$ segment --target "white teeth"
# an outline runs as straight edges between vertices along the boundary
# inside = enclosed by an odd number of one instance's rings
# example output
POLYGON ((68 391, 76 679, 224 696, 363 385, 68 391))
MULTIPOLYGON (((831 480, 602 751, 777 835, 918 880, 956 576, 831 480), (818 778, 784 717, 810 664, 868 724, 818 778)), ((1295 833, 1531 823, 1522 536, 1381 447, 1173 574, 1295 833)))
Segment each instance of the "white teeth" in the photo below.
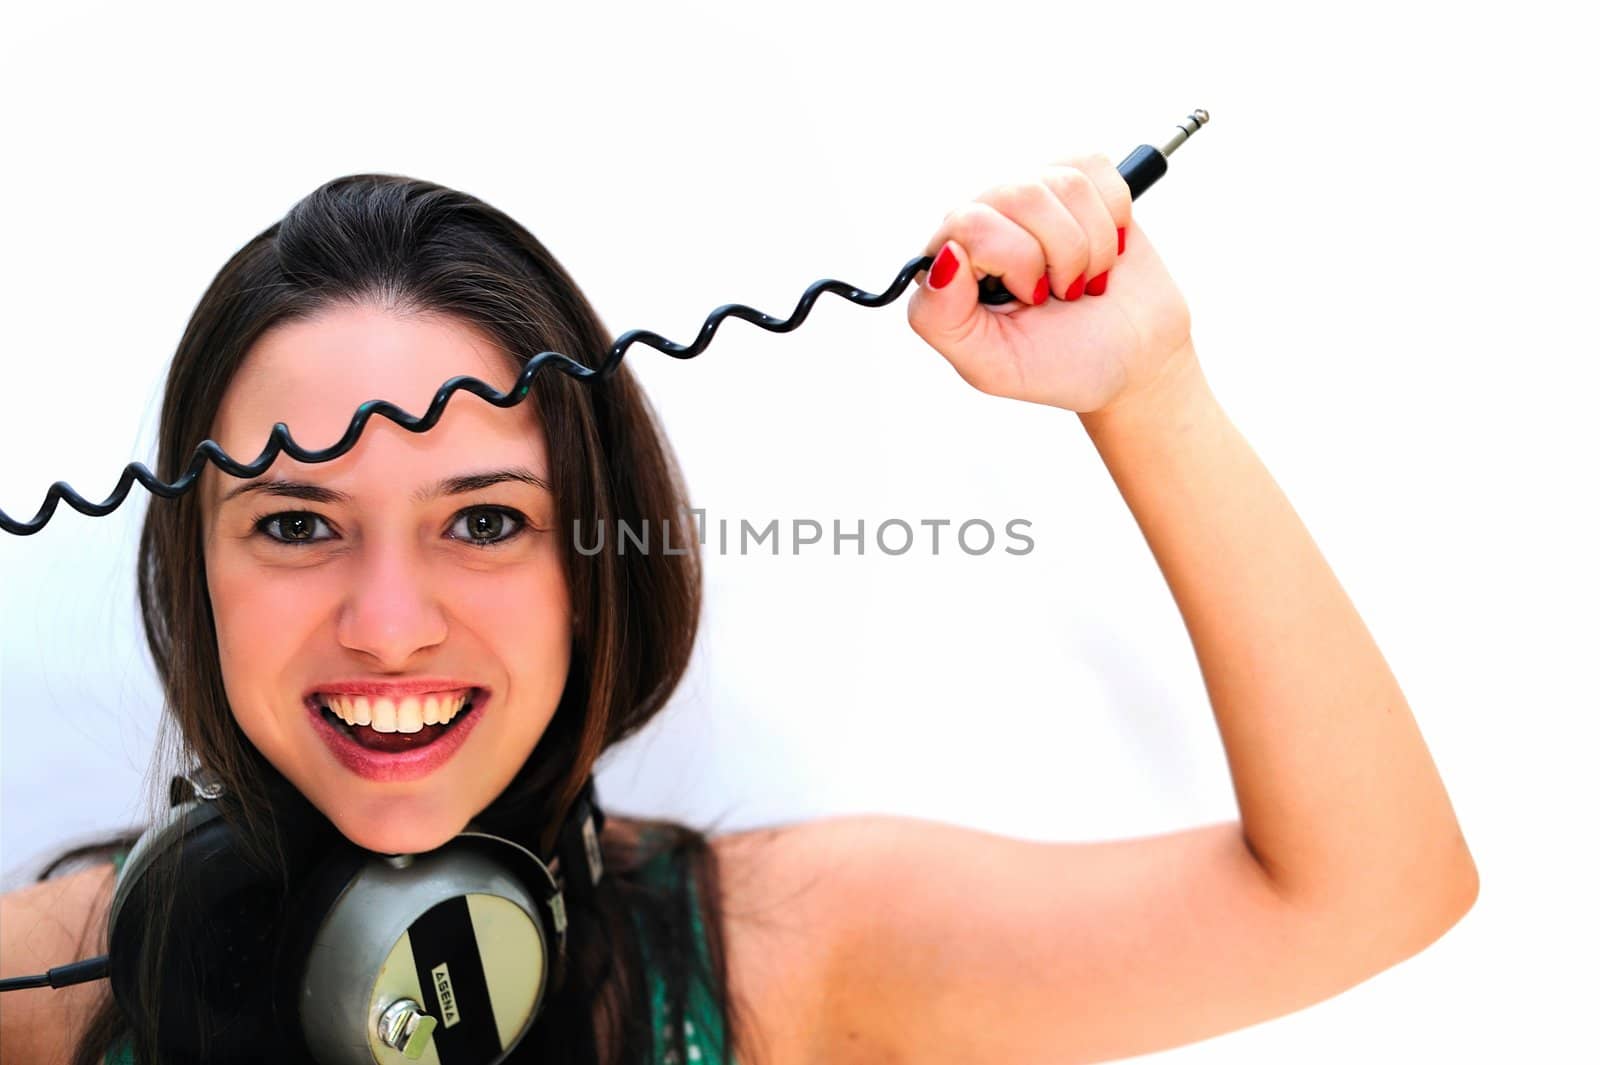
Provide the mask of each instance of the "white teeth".
POLYGON ((396 713, 396 726, 399 731, 405 733, 415 733, 421 731, 423 724, 421 701, 415 696, 407 696, 400 701, 396 713))
POLYGON ((471 694, 470 688, 450 693, 430 693, 425 696, 406 696, 398 701, 385 697, 370 699, 366 696, 356 696, 340 694, 319 694, 318 701, 329 708, 338 718, 350 725, 370 725, 375 731, 413 733, 420 731, 424 725, 447 724, 458 714, 471 694))

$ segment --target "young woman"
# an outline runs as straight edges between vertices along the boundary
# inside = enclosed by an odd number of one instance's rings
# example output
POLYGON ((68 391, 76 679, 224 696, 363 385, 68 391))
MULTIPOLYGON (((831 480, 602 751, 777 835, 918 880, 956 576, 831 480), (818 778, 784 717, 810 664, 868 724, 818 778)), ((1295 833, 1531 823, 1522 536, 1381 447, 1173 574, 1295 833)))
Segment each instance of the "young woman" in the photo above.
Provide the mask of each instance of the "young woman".
MULTIPOLYGON (((1240 821, 1114 843, 1037 843, 901 817, 842 817, 709 838, 682 826, 609 817, 602 838, 606 877, 568 901, 573 972, 513 1061, 798 1063, 1112 1060, 1190 1042, 1296 1010, 1360 982, 1432 943, 1474 903, 1478 877, 1446 794, 1396 680, 1297 516, 1209 390, 1190 340, 1188 307, 1131 212, 1130 191, 1108 158, 1094 153, 1047 167, 1034 180, 998 186, 948 214, 924 249, 936 258, 908 302, 909 324, 977 390, 1076 413, 1133 512, 1175 596, 1202 667, 1241 809, 1240 821), (977 301, 980 276, 998 275, 1017 301, 997 308, 977 301)), ((351 452, 323 464, 279 458, 265 477, 240 481, 208 465, 195 492, 150 504, 139 551, 139 591, 147 636, 184 753, 223 780, 247 836, 271 847, 267 782, 286 780, 354 844, 384 853, 429 851, 475 822, 526 840, 541 853, 601 754, 660 711, 688 663, 700 606, 698 556, 678 470, 627 364, 601 383, 541 372, 527 401, 506 410, 457 394, 434 429, 418 435, 375 417, 351 452), (674 527, 679 552, 574 550, 617 523, 674 527)), ((420 414, 444 380, 468 373, 506 391, 529 355, 552 349, 593 366, 612 341, 561 264, 518 223, 471 196, 419 180, 359 174, 321 186, 229 260, 200 301, 173 361, 163 403, 157 473, 173 481, 205 437, 248 461, 280 420, 309 448, 336 442, 359 404, 380 397, 420 414)), ((136 1027, 101 985, 7 994, 0 1043, 6 1063, 151 1059, 128 1035, 136 1027)), ((114 865, 103 860, 5 898, 4 972, 34 972, 102 950, 114 865)))

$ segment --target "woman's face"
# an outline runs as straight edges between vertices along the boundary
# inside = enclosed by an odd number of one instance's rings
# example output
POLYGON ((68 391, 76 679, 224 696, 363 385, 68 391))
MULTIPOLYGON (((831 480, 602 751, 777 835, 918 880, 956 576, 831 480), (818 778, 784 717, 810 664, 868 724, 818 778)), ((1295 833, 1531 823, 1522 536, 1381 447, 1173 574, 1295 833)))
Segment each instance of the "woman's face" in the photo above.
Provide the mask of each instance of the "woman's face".
MULTIPOLYGON (((301 463, 281 454, 262 478, 239 480, 207 465, 202 484, 205 565, 226 693, 241 730, 353 843, 383 853, 421 852, 454 836, 513 779, 552 718, 570 666, 571 612, 558 547, 545 441, 530 401, 505 410, 458 391, 433 429, 417 435, 374 415, 351 451, 327 463, 301 463)), ((275 422, 284 421, 302 447, 324 449, 339 440, 361 403, 383 398, 420 417, 443 381, 468 373, 505 392, 516 380, 507 358, 487 336, 455 319, 401 315, 369 306, 346 306, 272 328, 255 343, 225 394, 210 436, 243 462, 259 456, 275 422)))

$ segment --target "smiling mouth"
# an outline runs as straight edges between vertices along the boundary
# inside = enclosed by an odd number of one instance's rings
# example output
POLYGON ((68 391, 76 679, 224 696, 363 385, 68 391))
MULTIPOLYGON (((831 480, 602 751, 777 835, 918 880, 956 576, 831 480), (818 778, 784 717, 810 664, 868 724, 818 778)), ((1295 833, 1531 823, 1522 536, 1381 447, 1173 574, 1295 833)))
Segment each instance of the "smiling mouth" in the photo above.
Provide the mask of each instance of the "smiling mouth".
POLYGON ((483 692, 476 687, 447 693, 435 693, 422 697, 413 696, 395 700, 318 693, 310 698, 323 718, 330 726, 361 747, 378 752, 398 753, 429 745, 454 728, 482 701, 483 692))

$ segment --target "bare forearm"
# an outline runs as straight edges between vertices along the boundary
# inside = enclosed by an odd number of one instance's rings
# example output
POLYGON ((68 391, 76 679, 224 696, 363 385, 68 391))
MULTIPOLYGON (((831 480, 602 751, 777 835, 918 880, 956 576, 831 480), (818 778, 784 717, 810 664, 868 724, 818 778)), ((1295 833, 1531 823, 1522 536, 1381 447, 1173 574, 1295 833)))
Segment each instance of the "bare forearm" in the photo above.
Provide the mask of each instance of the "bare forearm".
POLYGON ((1341 912, 1394 914, 1400 907, 1454 921, 1476 895, 1476 872, 1442 783, 1401 689, 1359 615, 1284 494, 1212 395, 1190 347, 1157 392, 1079 418, 1129 506, 1171 590, 1193 643, 1229 763, 1247 844, 1286 897, 1341 912))

